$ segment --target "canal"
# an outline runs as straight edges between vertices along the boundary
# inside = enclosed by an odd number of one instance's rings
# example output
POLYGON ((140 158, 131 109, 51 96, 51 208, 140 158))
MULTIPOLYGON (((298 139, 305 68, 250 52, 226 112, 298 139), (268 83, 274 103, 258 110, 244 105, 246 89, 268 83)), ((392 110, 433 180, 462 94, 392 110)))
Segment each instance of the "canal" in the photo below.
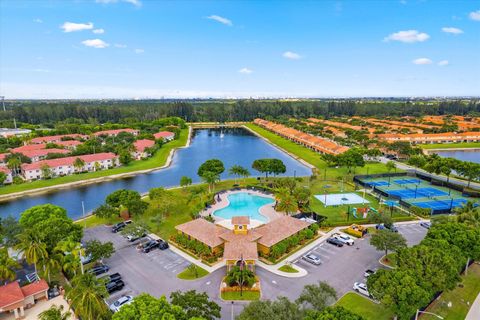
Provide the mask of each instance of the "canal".
POLYGON ((29 195, 6 202, 0 203, 0 217, 11 215, 18 218, 22 211, 36 205, 50 203, 66 208, 70 218, 77 219, 82 216, 82 210, 81 203, 84 202, 86 212, 90 212, 103 203, 107 195, 119 189, 131 189, 143 193, 155 187, 169 187, 178 186, 181 176, 189 176, 195 183, 201 181, 197 174, 197 169, 204 161, 214 158, 222 160, 226 169, 221 178, 233 178, 228 173, 228 169, 233 165, 240 165, 248 168, 254 177, 260 174, 251 168, 251 164, 255 159, 264 158, 277 158, 282 160, 288 169, 285 175, 307 176, 311 174, 311 169, 266 142, 243 128, 219 128, 217 129, 199 129, 193 131, 191 145, 187 148, 177 150, 169 167, 145 174, 139 174, 132 177, 108 181, 84 186, 58 190, 50 193, 37 195, 29 195))

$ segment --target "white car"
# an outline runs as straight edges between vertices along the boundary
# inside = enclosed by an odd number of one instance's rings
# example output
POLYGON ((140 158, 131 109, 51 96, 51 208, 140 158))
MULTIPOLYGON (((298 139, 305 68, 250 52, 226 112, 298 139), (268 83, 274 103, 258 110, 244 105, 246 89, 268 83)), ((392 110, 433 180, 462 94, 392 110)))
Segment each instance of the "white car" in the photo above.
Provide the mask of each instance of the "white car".
POLYGON ((367 288, 366 284, 363 283, 355 282, 353 286, 353 288, 355 291, 368 297, 370 297, 370 295, 367 288))
POLYGON ((301 258, 304 260, 312 264, 316 265, 320 265, 321 263, 321 259, 317 256, 313 254, 310 253, 310 254, 305 255, 301 258))
POLYGON ((129 295, 127 295, 120 298, 114 302, 109 306, 110 310, 114 313, 119 311, 122 306, 125 305, 129 304, 133 302, 133 297, 129 295))
POLYGON ((347 245, 352 246, 354 245, 354 240, 350 237, 346 235, 344 235, 340 234, 336 236, 337 239, 343 243, 347 245))

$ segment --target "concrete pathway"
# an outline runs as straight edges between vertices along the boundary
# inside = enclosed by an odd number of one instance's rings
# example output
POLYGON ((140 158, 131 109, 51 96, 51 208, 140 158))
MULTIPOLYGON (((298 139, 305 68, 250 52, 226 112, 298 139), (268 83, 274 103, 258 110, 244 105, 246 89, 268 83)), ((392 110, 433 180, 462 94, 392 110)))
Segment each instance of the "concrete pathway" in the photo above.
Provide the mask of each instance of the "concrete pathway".
POLYGON ((479 294, 473 303, 466 317, 466 320, 476 320, 480 319, 480 294, 479 294))

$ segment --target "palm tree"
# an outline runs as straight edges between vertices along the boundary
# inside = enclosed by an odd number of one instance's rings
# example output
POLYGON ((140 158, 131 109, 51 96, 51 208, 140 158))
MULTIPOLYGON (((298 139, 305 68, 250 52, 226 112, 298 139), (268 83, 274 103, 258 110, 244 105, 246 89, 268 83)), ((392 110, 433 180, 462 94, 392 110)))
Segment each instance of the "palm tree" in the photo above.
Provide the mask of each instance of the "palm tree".
POLYGON ((65 269, 71 270, 76 275, 76 270, 80 267, 82 275, 84 272, 83 265, 81 262, 81 257, 83 253, 83 249, 80 243, 68 239, 62 241, 58 243, 54 250, 56 253, 64 254, 63 263, 63 268, 65 272, 65 269))
POLYGON ((474 203, 472 201, 468 201, 464 206, 458 207, 454 210, 457 215, 457 221, 460 222, 472 225, 477 227, 480 226, 480 211, 479 207, 476 207, 474 203))
POLYGON ((7 162, 7 166, 14 174, 14 175, 18 173, 18 169, 21 165, 21 162, 19 158, 15 157, 11 157, 7 162))
POLYGON ((41 241, 37 234, 34 233, 30 230, 25 230, 22 234, 18 235, 19 243, 14 247, 18 250, 23 254, 27 262, 34 265, 35 273, 37 273, 37 265, 39 262, 48 260, 48 253, 46 249, 46 244, 41 241))
POLYGON ((64 308, 63 304, 58 306, 54 305, 53 306, 39 314, 39 320, 66 320, 70 319, 71 315, 70 311, 63 313, 64 308))
POLYGON ((51 274, 59 271, 62 267, 61 263, 63 260, 63 255, 59 253, 55 253, 55 254, 49 256, 49 258, 41 262, 43 266, 44 276, 45 274, 47 278, 49 283, 51 282, 51 274))
POLYGON ((73 165, 75 169, 79 172, 83 171, 82 170, 85 165, 85 161, 80 158, 76 158, 74 161, 73 165))
POLYGON ((208 184, 209 190, 209 192, 211 192, 215 189, 214 188, 215 183, 219 181, 220 179, 219 175, 212 172, 205 172, 202 177, 201 177, 204 182, 208 184))
POLYGON ((245 168, 239 165, 233 165, 229 170, 229 174, 234 175, 235 177, 235 184, 237 184, 237 177, 248 177, 250 174, 250 172, 245 168))
POLYGON ((283 212, 284 212, 288 215, 291 213, 296 212, 298 209, 298 203, 295 197, 289 193, 288 189, 281 189, 277 192, 276 197, 277 201, 276 210, 283 212))
POLYGON ((103 299, 108 297, 108 293, 102 280, 97 279, 95 275, 91 273, 87 273, 85 274, 77 275, 72 280, 72 286, 67 288, 66 296, 70 301, 72 307, 75 311, 75 316, 81 316, 82 319, 91 320, 99 319, 109 311, 103 299))
POLYGON ((8 281, 8 280, 12 281, 16 279, 16 274, 15 269, 20 268, 20 264, 14 259, 9 256, 7 248, 1 248, 0 251, 0 280, 4 281, 8 281))

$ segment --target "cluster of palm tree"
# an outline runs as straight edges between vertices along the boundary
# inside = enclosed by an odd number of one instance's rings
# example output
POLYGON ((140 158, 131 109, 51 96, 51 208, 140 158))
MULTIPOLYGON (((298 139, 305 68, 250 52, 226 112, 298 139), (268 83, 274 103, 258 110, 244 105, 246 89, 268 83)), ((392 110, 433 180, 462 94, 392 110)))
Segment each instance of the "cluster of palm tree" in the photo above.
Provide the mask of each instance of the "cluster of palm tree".
POLYGON ((300 209, 306 209, 309 207, 309 203, 311 195, 311 190, 308 188, 300 186, 297 186, 297 179, 288 177, 286 178, 280 178, 275 181, 273 185, 275 192, 276 206, 276 210, 290 214, 297 212, 300 209))
POLYGON ((243 167, 239 165, 233 165, 229 170, 229 174, 235 176, 235 185, 237 182, 237 178, 242 177, 242 178, 246 178, 250 176, 250 173, 248 169, 243 167))

